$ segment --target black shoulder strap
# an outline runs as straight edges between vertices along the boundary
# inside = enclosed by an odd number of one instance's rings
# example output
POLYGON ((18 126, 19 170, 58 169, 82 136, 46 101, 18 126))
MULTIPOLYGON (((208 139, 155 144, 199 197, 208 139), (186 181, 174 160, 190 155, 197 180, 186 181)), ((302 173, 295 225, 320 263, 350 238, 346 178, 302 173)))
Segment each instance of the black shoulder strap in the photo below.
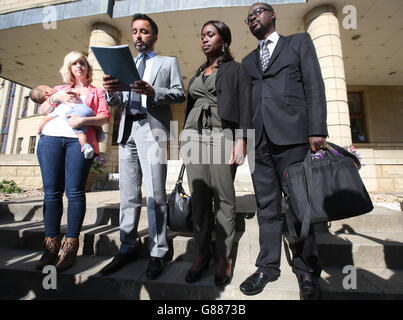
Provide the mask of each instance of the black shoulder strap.
POLYGON ((186 167, 184 163, 183 163, 181 167, 180 172, 178 177, 177 182, 182 183, 183 178, 185 169, 186 167))

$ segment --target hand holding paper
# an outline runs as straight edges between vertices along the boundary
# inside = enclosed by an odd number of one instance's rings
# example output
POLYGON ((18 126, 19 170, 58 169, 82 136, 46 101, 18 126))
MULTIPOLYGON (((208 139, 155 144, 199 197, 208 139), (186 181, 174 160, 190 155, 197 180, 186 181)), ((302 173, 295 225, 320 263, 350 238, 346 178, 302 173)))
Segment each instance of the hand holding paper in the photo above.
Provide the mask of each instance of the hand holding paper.
POLYGON ((130 85, 130 88, 134 90, 137 94, 141 94, 153 97, 155 96, 155 91, 153 87, 149 83, 142 80, 137 80, 139 81, 135 81, 135 83, 130 85))
POLYGON ((103 78, 103 87, 108 93, 111 97, 116 91, 120 91, 122 90, 122 86, 120 81, 118 81, 120 80, 112 77, 113 76, 108 75, 104 75, 103 78))
POLYGON ((118 87, 116 81, 112 81, 111 77, 118 79, 121 84, 121 88, 118 89, 125 91, 130 90, 130 85, 136 81, 141 79, 135 64, 128 45, 121 45, 123 46, 101 47, 91 46, 91 49, 99 63, 105 75, 109 75, 110 77, 106 79, 104 77, 104 82, 110 82, 105 84, 110 87, 110 91, 116 91, 118 87))

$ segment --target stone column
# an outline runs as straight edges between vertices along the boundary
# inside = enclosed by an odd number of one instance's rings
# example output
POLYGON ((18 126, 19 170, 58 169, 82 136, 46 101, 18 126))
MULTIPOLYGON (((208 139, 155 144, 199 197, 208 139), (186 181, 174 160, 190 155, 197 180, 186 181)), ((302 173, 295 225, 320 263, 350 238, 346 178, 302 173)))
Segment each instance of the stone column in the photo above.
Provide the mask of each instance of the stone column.
POLYGON ((347 99, 347 91, 345 77, 343 57, 339 28, 339 22, 336 15, 336 9, 330 5, 322 5, 311 10, 305 17, 305 25, 306 31, 310 34, 316 49, 325 85, 327 105, 327 120, 329 135, 329 140, 341 146, 352 145, 351 135, 349 111, 347 99))
MULTIPOLYGON (((101 23, 97 23, 92 26, 92 30, 90 38, 89 49, 88 57, 89 61, 93 67, 93 85, 98 87, 102 87, 102 81, 103 73, 101 68, 91 50, 90 46, 112 46, 120 44, 120 40, 121 36, 120 32, 115 28, 107 24, 101 23)), ((111 110, 111 119, 109 123, 103 126, 106 137, 105 141, 100 144, 100 151, 107 154, 112 143, 113 122, 114 116, 114 110, 111 110)))

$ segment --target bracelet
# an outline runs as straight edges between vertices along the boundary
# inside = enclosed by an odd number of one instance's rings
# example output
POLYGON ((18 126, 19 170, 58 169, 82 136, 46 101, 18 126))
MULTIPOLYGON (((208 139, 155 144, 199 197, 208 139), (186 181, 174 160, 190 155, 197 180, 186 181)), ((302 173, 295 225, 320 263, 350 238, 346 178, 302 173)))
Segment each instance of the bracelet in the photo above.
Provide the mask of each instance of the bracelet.
POLYGON ((55 103, 52 98, 52 97, 51 95, 48 99, 48 103, 53 107, 55 107, 60 103, 55 103))

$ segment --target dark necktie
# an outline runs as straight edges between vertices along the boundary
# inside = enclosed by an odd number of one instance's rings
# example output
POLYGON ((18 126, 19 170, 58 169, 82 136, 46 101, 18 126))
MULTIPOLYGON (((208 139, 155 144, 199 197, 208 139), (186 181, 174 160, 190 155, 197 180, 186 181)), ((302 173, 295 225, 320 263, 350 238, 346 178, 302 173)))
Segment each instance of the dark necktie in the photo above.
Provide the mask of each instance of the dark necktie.
POLYGON ((270 56, 270 52, 268 46, 269 43, 271 43, 271 40, 267 39, 263 41, 260 51, 260 59, 263 73, 266 70, 269 64, 270 56))
MULTIPOLYGON (((129 108, 128 108, 130 113, 134 115, 137 114, 142 113, 146 113, 140 110, 142 106, 141 95, 134 92, 131 92, 131 102, 129 108)), ((141 80, 143 77, 146 65, 146 61, 148 57, 146 54, 145 54, 140 57, 140 61, 138 67, 137 67, 141 80)))
POLYGON ((140 62, 138 67, 138 71, 141 79, 143 78, 144 72, 146 65, 146 61, 148 57, 145 53, 141 58, 140 56, 140 62))

